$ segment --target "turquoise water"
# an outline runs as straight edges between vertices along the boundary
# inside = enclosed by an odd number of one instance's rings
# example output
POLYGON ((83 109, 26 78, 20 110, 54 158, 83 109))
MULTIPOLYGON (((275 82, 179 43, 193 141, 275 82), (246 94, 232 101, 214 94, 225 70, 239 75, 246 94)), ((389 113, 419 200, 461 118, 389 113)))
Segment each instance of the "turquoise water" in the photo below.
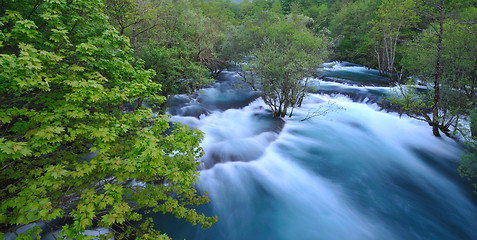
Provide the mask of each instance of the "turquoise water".
POLYGON ((345 80, 332 82, 314 79, 314 84, 321 90, 307 95, 302 108, 295 110, 295 116, 283 120, 273 119, 265 104, 245 87, 236 88, 238 81, 234 72, 225 72, 222 80, 212 87, 204 90, 190 102, 184 100, 170 108, 176 114, 172 119, 202 130, 206 134, 202 146, 207 154, 203 157, 200 181, 197 187, 202 191, 208 191, 211 202, 199 209, 209 215, 218 215, 219 221, 210 228, 204 230, 168 216, 156 216, 157 225, 175 239, 398 239, 477 239, 475 224, 477 220, 476 198, 469 186, 458 176, 456 169, 461 151, 459 145, 449 138, 435 138, 427 124, 384 111, 371 98, 381 98, 391 89, 383 85, 361 84, 363 78, 353 79, 353 75, 366 76, 375 76, 375 71, 351 64, 333 63, 333 77, 345 80))
POLYGON ((325 78, 330 81, 336 81, 345 83, 347 82, 362 85, 372 85, 389 86, 388 77, 380 75, 378 70, 365 68, 366 67, 351 63, 345 62, 342 63, 334 62, 332 63, 325 63, 323 67, 320 71, 319 75, 325 78))

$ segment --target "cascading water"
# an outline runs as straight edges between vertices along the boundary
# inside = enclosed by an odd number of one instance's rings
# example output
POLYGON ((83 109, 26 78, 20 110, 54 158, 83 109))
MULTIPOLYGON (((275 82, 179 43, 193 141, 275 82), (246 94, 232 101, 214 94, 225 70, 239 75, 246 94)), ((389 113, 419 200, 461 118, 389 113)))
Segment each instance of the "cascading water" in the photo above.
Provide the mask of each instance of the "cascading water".
MULTIPOLYGON (((208 215, 217 215, 220 220, 209 229, 192 228, 180 222, 163 225, 170 236, 177 239, 399 239, 477 239, 477 218, 476 199, 471 190, 457 174, 456 166, 461 153, 459 146, 451 138, 434 138, 428 124, 382 111, 372 98, 380 98, 391 89, 382 85, 385 79, 377 76, 376 72, 356 65, 335 63, 324 67, 325 77, 333 78, 333 82, 315 79, 314 85, 322 90, 307 96, 301 108, 295 110, 294 116, 285 120, 273 119, 265 104, 245 87, 233 88, 238 82, 233 72, 226 72, 214 88, 206 89, 192 102, 181 101, 179 95, 169 112, 176 114, 172 120, 183 122, 204 132, 205 136, 202 146, 205 151, 198 188, 202 191, 208 191, 211 202, 201 210, 208 215)), ((163 215, 155 218, 169 218, 163 215)))

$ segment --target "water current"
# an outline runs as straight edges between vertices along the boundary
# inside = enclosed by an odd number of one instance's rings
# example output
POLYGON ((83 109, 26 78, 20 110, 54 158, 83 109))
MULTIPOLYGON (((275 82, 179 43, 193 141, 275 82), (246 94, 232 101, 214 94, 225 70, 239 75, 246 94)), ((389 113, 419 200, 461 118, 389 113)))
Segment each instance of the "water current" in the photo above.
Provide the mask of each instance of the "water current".
POLYGON ((173 239, 226 239, 230 240, 273 239, 477 239, 477 200, 470 187, 458 175, 456 168, 462 151, 455 141, 446 137, 436 138, 427 124, 382 109, 378 104, 391 89, 386 78, 380 77, 377 71, 349 63, 327 63, 313 81, 312 92, 305 98, 302 108, 296 109, 293 118, 274 119, 264 102, 248 88, 242 84, 234 70, 225 71, 214 85, 201 91, 191 100, 186 96, 175 96, 168 111, 174 115, 171 120, 185 123, 204 132, 205 137, 202 143, 205 153, 201 165, 200 181, 197 186, 200 190, 209 192, 210 203, 198 209, 209 215, 218 216, 219 221, 210 228, 204 230, 168 216, 154 216, 173 239))

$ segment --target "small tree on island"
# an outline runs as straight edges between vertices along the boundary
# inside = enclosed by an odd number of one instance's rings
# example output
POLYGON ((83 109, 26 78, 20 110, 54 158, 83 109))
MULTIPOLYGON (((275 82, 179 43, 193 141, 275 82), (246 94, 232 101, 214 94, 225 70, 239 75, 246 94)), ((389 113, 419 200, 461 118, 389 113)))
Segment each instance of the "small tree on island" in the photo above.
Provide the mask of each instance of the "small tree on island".
POLYGON ((290 13, 285 19, 280 19, 271 13, 266 14, 262 13, 254 18, 252 22, 232 31, 227 47, 237 50, 230 59, 242 60, 245 55, 249 58, 246 64, 242 65, 240 74, 244 81, 258 91, 265 102, 271 109, 275 117, 285 117, 290 109, 289 116, 293 115, 293 109, 300 106, 308 87, 308 80, 329 54, 328 48, 329 44, 325 37, 314 35, 306 26, 310 26, 312 22, 310 18, 290 13))

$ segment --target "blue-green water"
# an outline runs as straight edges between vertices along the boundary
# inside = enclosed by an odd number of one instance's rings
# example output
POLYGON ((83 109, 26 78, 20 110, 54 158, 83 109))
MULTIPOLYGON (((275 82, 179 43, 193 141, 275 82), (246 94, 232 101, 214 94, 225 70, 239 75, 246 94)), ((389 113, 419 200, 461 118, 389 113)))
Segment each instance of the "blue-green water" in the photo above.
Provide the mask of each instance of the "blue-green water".
POLYGON ((246 88, 235 89, 237 81, 235 72, 225 72, 222 79, 213 88, 205 89, 194 101, 179 101, 169 110, 177 114, 172 120, 186 123, 203 131, 206 135, 202 145, 206 154, 202 160, 202 170, 198 188, 202 191, 208 191, 211 202, 199 209, 209 215, 216 215, 220 220, 210 228, 204 230, 167 216, 155 216, 158 221, 157 226, 176 239, 402 239, 477 239, 477 218, 476 197, 472 194, 472 190, 458 175, 456 170, 461 151, 458 144, 451 139, 434 137, 428 124, 383 111, 372 101, 367 101, 370 97, 380 98, 391 90, 387 87, 360 83, 368 75, 385 82, 374 71, 355 65, 334 63, 333 77, 340 78, 342 72, 344 81, 327 82, 315 79, 313 83, 322 90, 307 96, 302 108, 295 110, 294 117, 281 120, 272 118, 265 104, 246 88))
POLYGON ((365 67, 355 64, 346 62, 342 63, 332 62, 334 63, 325 63, 323 67, 320 71, 319 75, 331 81, 335 81, 345 83, 351 83, 360 85, 389 86, 388 77, 386 76, 379 75, 379 71, 374 69, 369 69, 365 67))

